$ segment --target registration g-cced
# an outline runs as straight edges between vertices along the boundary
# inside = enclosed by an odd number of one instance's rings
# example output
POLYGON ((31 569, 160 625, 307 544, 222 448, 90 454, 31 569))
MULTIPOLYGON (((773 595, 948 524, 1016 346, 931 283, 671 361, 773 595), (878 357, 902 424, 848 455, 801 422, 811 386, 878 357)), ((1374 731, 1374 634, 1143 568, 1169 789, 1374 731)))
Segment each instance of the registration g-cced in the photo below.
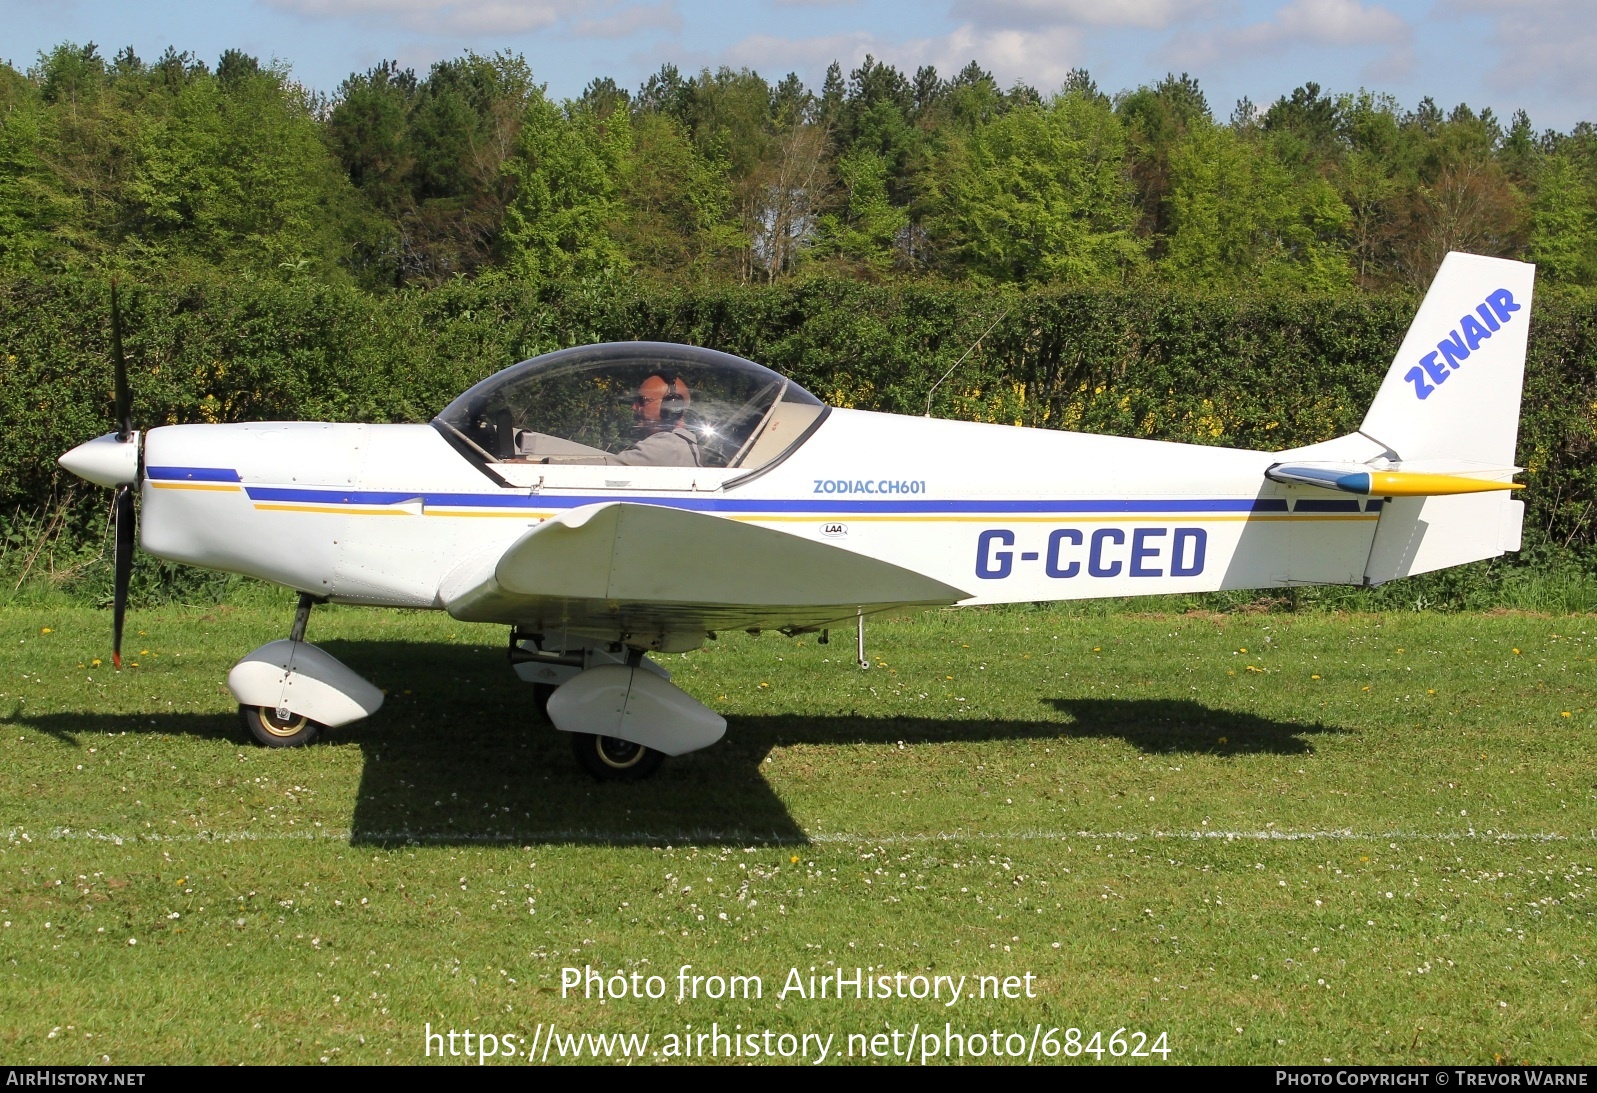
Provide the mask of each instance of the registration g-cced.
POLYGON ((1040 564, 1048 578, 1066 579, 1084 575, 1095 578, 1136 577, 1196 577, 1204 571, 1208 540, 1207 531, 1199 527, 1150 527, 1122 528, 1110 526, 1090 530, 1068 527, 1054 529, 1040 548, 1015 550, 1018 535, 1011 529, 982 530, 977 539, 975 576, 993 581, 1011 576, 1016 562, 1040 564))

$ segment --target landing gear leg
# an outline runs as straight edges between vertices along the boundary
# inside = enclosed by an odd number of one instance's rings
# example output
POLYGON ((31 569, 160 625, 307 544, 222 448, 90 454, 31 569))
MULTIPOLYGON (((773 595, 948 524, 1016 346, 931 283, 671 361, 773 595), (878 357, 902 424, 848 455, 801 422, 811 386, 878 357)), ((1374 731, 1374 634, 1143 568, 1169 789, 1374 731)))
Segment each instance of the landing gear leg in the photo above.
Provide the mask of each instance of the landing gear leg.
POLYGON ((297 643, 303 641, 312 606, 317 602, 317 598, 308 593, 300 592, 295 616, 290 633, 290 640, 297 643))

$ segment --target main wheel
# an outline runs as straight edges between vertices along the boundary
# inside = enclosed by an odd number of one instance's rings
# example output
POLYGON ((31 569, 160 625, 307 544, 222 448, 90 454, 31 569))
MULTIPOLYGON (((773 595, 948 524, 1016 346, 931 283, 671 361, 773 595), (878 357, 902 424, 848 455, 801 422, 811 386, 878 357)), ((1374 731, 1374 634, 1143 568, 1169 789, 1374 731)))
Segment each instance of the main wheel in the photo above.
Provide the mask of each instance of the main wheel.
POLYGON ((578 733, 572 733, 573 752, 579 765, 589 774, 602 781, 637 781, 648 777, 658 769, 664 758, 663 753, 642 745, 612 737, 578 733))
POLYGON ((240 718, 245 728, 258 743, 264 746, 278 748, 304 746, 315 740, 323 726, 305 716, 292 714, 286 719, 280 718, 276 709, 264 706, 250 706, 240 705, 239 710, 240 718))

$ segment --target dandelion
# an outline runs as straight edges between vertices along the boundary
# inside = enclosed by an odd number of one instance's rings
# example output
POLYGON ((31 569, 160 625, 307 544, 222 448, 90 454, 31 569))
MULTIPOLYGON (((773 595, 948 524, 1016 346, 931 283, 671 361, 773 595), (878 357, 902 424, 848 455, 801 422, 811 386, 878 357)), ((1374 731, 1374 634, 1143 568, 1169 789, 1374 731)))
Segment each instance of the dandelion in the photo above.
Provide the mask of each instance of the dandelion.
POLYGON ((1561 716, 1565 718, 1570 718, 1572 715, 1570 711, 1562 711, 1561 716))
POLYGON ((1322 677, 1318 674, 1312 674, 1311 677, 1312 680, 1320 680, 1322 677))
POLYGON ((54 632, 52 628, 48 627, 42 627, 40 631, 41 635, 45 634, 49 634, 54 632))
POLYGON ((790 855, 790 864, 797 864, 800 859, 798 855, 790 855))
POLYGON ((1512 649, 1512 653, 1515 655, 1521 655, 1521 650, 1517 647, 1512 649))
POLYGON ((96 668, 101 666, 102 661, 98 658, 93 658, 90 663, 90 666, 96 668))

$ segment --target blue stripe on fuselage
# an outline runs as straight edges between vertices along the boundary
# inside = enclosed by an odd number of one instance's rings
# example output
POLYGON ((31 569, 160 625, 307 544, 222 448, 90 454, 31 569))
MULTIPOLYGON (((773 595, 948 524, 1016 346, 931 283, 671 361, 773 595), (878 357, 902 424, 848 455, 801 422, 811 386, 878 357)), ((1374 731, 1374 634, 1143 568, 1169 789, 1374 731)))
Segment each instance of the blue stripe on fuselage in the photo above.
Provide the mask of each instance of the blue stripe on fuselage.
POLYGON ((626 493, 596 495, 538 494, 422 493, 411 491, 352 491, 248 486, 246 491, 252 500, 288 502, 390 505, 421 498, 428 508, 452 507, 526 509, 573 508, 591 504, 618 501, 659 505, 701 512, 785 512, 831 514, 892 512, 910 514, 1101 513, 1288 512, 1283 499, 1240 499, 1146 500, 1142 499, 1086 500, 802 500, 689 497, 626 493))
POLYGON ((222 468, 150 466, 146 466, 145 471, 146 478, 157 480, 239 483, 241 479, 237 470, 222 468))

